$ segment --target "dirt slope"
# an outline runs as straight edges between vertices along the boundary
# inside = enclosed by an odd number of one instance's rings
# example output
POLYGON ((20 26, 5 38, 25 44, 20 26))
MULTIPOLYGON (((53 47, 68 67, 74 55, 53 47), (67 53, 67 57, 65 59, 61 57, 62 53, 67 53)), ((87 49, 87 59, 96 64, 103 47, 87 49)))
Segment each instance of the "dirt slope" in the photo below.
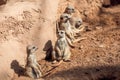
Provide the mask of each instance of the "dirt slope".
POLYGON ((120 10, 119 12, 120 5, 108 8, 102 8, 102 0, 52 0, 54 1, 48 0, 7 0, 7 2, 0 3, 0 45, 0 65, 1 63, 0 68, 0 80, 30 80, 30 78, 24 77, 23 72, 26 60, 26 46, 29 44, 33 44, 38 45, 39 49, 36 53, 38 61, 39 60, 41 60, 40 63, 43 69, 43 74, 47 71, 52 68, 51 63, 41 59, 45 58, 45 53, 52 45, 53 47, 56 40, 55 27, 55 21, 59 18, 60 14, 64 12, 65 8, 68 4, 75 6, 76 11, 74 15, 83 18, 84 22, 84 24, 88 25, 88 28, 92 31, 87 31, 80 34, 84 37, 87 37, 87 40, 84 40, 75 44, 76 47, 73 49, 71 49, 72 53, 72 62, 68 63, 64 63, 54 70, 53 69, 53 73, 43 79, 48 80, 116 80, 114 79, 119 80, 119 63, 120 59, 119 54, 120 44, 119 39, 120 41, 120 28, 119 30, 120 22, 120 10), (48 44, 50 43, 51 45, 48 44))
MULTIPOLYGON (((91 23, 87 26, 92 27, 91 30, 92 31, 89 31, 81 33, 82 36, 80 37, 87 37, 87 39, 77 43, 75 43, 76 48, 71 49, 72 53, 72 58, 71 56, 72 61, 70 62, 61 64, 59 67, 57 67, 51 75, 45 78, 45 80, 120 80, 120 63, 120 24, 120 9, 119 11, 120 5, 117 6, 115 6, 108 8, 102 8, 102 13, 99 15, 101 16, 100 21, 101 22, 96 25, 91 23)), ((48 64, 47 62, 46 64, 48 64)))
MULTIPOLYGON (((30 0, 32 1, 27 0, 23 2, 24 1, 17 1, 9 0, 6 5, 1 5, 0 18, 1 18, 0 23, 0 62, 0 80, 9 80, 14 78, 17 73, 21 72, 22 66, 24 68, 26 61, 26 46, 30 44, 34 44, 38 46, 39 48, 39 49, 36 54, 38 59, 42 59, 45 58, 45 52, 47 51, 43 51, 43 49, 46 43, 49 41, 54 42, 51 44, 54 44, 56 36, 55 31, 55 21, 56 17, 55 16, 57 12, 57 6, 58 2, 59 1, 55 0, 51 5, 50 0, 42 0, 38 1, 30 0), (48 3, 49 1, 49 5, 48 3), (55 9, 54 7, 55 5, 55 9)), ((47 49, 48 48, 44 49, 47 50, 47 49)), ((48 47, 49 49, 49 46, 48 47)))

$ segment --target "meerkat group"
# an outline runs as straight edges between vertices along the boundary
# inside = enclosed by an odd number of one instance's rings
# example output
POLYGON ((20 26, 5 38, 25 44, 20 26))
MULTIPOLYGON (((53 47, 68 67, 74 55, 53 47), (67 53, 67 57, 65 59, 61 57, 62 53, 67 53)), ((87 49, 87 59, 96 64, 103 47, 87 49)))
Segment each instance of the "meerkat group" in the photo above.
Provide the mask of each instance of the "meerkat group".
MULTIPOLYGON (((75 11, 74 7, 70 5, 69 4, 66 8, 64 13, 60 16, 60 20, 58 21, 57 22, 57 40, 52 52, 51 51, 52 62, 53 60, 52 64, 53 63, 59 62, 60 63, 64 61, 65 62, 69 62, 71 61, 70 56, 71 58, 71 54, 70 47, 74 47, 73 43, 77 41, 79 41, 85 38, 82 38, 78 39, 74 37, 78 34, 76 33, 78 33, 84 29, 81 29, 82 22, 83 22, 81 18, 72 17, 72 15, 75 11)), ((34 79, 37 79, 42 77, 43 75, 42 76, 42 72, 41 68, 36 59, 35 53, 38 48, 37 47, 33 45, 29 45, 28 47, 27 45, 27 62, 25 68, 26 69, 25 74, 30 77, 34 79)))
POLYGON ((60 17, 59 21, 56 22, 58 22, 57 25, 58 23, 57 28, 58 33, 57 36, 58 34, 58 39, 56 43, 55 48, 53 51, 52 55, 53 63, 57 62, 55 61, 61 61, 59 60, 66 61, 70 61, 71 52, 69 47, 70 47, 72 46, 73 48, 73 43, 79 41, 83 39, 87 39, 85 38, 75 38, 75 37, 77 34, 78 33, 83 30, 80 28, 82 24, 82 22, 83 22, 81 18, 72 17, 72 15, 75 11, 74 7, 70 5, 68 5, 65 10, 65 11, 60 17))

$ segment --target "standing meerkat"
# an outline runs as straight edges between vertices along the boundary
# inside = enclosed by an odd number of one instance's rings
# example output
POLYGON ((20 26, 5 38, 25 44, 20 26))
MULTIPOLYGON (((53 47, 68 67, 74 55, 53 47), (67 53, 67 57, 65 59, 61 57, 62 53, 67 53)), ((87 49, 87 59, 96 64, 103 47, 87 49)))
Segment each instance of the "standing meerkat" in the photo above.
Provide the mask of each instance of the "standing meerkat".
POLYGON ((34 79, 37 79, 41 77, 42 76, 41 69, 41 68, 36 59, 35 53, 38 48, 39 47, 37 47, 33 45, 29 45, 28 47, 27 45, 27 63, 25 68, 26 70, 25 74, 30 77, 34 79))
POLYGON ((65 13, 71 16, 70 20, 69 20, 72 28, 75 34, 76 33, 80 33, 78 32, 83 31, 87 28, 81 24, 83 23, 83 22, 81 18, 76 17, 72 17, 72 14, 75 13, 75 9, 72 5, 68 5, 66 8, 64 13, 65 13), (82 26, 81 27, 81 25, 82 25, 82 26))
POLYGON ((72 13, 75 13, 75 10, 73 6, 72 5, 68 5, 66 8, 64 13, 66 13, 70 15, 72 15, 72 13))
POLYGON ((80 41, 84 39, 87 39, 85 38, 75 38, 77 32, 78 33, 80 31, 75 31, 75 30, 71 28, 73 28, 72 25, 71 25, 69 20, 71 19, 71 15, 70 17, 69 15, 65 13, 61 15, 60 18, 60 23, 59 28, 60 30, 64 30, 66 34, 67 37, 66 37, 69 43, 73 45, 73 43, 80 41))
POLYGON ((62 60, 66 62, 66 61, 70 61, 71 52, 67 41, 66 39, 65 32, 64 30, 59 30, 58 35, 58 39, 55 46, 55 49, 52 54, 53 62, 60 61, 62 60))
POLYGON ((74 38, 74 34, 72 30, 71 25, 69 21, 69 19, 72 17, 68 15, 69 14, 63 13, 60 17, 60 23, 59 28, 60 30, 64 30, 68 38, 70 38, 71 42, 72 41, 76 38, 74 38))

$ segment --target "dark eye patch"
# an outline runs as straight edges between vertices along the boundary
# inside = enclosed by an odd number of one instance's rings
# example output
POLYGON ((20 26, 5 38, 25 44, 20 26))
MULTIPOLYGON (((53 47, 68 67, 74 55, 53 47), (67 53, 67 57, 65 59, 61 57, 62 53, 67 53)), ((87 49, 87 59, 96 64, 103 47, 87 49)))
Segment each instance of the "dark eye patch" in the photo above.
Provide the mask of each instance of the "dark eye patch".
POLYGON ((66 8, 69 10, 71 10, 71 8, 66 8))
POLYGON ((63 17, 59 18, 62 19, 63 19, 63 17))
POLYGON ((68 18, 68 16, 64 16, 67 18, 68 18))
POLYGON ((60 33, 63 34, 63 32, 60 33))
POLYGON ((33 49, 37 48, 35 47, 34 45, 33 49))

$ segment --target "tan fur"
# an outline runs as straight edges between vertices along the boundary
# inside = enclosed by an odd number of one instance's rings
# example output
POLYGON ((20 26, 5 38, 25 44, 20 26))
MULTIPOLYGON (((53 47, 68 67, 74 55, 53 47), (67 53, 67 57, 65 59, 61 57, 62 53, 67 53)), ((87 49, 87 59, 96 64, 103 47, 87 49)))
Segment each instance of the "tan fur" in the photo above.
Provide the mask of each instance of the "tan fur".
POLYGON ((28 53, 27 59, 27 63, 25 68, 26 70, 25 74, 30 77, 34 79, 40 78, 42 76, 41 71, 40 65, 38 63, 36 59, 35 52, 38 48, 37 47, 33 45, 29 45, 27 48, 27 55, 28 53))
POLYGON ((74 34, 72 30, 71 25, 69 21, 70 17, 71 18, 67 13, 66 15, 65 13, 61 15, 60 20, 60 24, 59 28, 60 30, 64 30, 66 34, 67 37, 70 38, 71 42, 72 41, 76 38, 74 38, 74 34))
POLYGON ((69 61, 70 59, 71 53, 67 40, 66 41, 65 31, 61 30, 58 32, 58 39, 55 46, 55 49, 52 54, 54 62, 55 60, 59 61, 63 60, 64 61, 69 61))

